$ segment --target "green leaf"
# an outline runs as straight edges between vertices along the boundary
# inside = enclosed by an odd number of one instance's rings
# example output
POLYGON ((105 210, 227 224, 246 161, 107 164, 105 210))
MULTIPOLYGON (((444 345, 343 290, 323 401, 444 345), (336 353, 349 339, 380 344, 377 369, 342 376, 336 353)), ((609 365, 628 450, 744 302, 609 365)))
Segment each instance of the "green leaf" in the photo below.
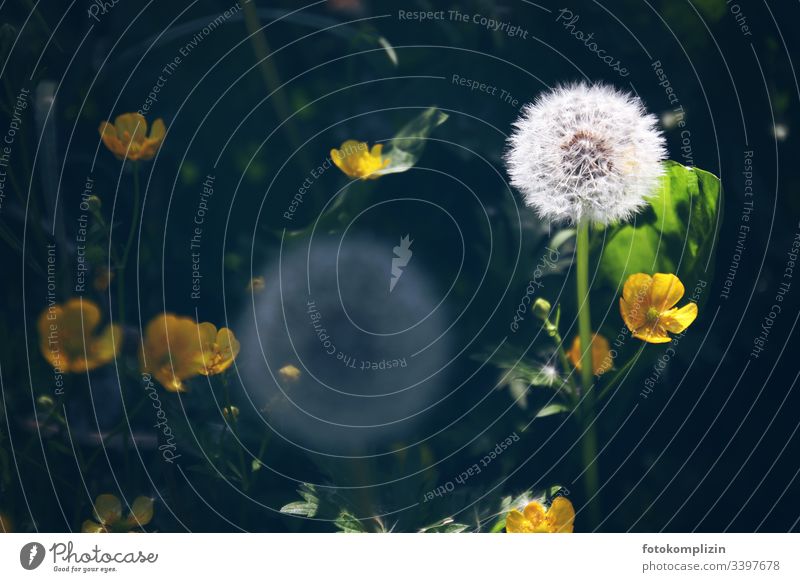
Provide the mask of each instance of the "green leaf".
POLYGON ((534 496, 532 491, 528 490, 515 498, 511 496, 507 496, 502 499, 498 513, 498 518, 490 529, 490 533, 500 533, 505 527, 507 514, 513 509, 522 508, 528 500, 531 500, 534 496))
POLYGON ((333 524, 343 533, 364 533, 364 528, 360 521, 347 511, 342 511, 333 524))
POLYGON ((281 513, 292 515, 298 515, 308 517, 314 517, 319 509, 319 499, 313 485, 304 483, 297 492, 303 499, 303 501, 296 501, 283 506, 280 510, 281 513))
POLYGON ((554 249, 558 249, 564 244, 576 236, 576 229, 572 228, 566 228, 561 230, 552 237, 550 243, 550 247, 554 249))
POLYGON ((526 411, 527 408, 528 390, 530 386, 528 382, 519 378, 511 380, 508 384, 510 394, 519 407, 526 411))
POLYGON ((313 517, 318 509, 317 505, 308 503, 303 501, 295 501, 297 502, 292 502, 281 507, 280 512, 289 515, 296 515, 308 517, 313 517))
POLYGON ((397 67, 399 61, 396 52, 394 48, 391 44, 385 37, 382 36, 378 38, 378 43, 383 47, 386 52, 388 57, 394 66, 397 67))
POLYGON ((415 165, 424 151, 427 136, 437 127, 448 119, 448 115, 434 107, 430 107, 403 127, 390 142, 387 150, 383 155, 391 160, 388 167, 376 173, 379 174, 397 173, 406 171, 415 165))
POLYGON ((419 533, 460 533, 468 529, 468 525, 457 523, 451 518, 448 518, 437 524, 419 529, 419 533))
POLYGON ((544 407, 536 414, 536 418, 540 418, 562 413, 569 412, 570 408, 566 405, 562 403, 554 403, 544 407))
MULTIPOLYGON (((708 172, 670 161, 665 163, 666 173, 658 190, 647 209, 638 215, 633 222, 615 225, 607 229, 598 271, 598 282, 612 289, 621 289, 628 276, 640 272, 650 274, 658 272, 676 274, 684 284, 689 295, 699 279, 709 279, 712 273, 706 271, 706 266, 711 268, 722 201, 720 180, 708 172)), ((598 236, 595 242, 600 243, 602 237, 598 236)))

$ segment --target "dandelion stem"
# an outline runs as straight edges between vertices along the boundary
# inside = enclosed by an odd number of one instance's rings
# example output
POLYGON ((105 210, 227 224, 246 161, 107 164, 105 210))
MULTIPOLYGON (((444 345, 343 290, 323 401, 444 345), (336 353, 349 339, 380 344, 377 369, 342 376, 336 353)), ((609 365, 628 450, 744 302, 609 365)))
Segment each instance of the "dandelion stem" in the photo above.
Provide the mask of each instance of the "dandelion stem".
POLYGON ((589 222, 585 220, 578 223, 576 250, 576 280, 578 311, 578 321, 581 350, 581 366, 582 402, 579 416, 583 424, 583 432, 581 440, 582 458, 585 466, 584 482, 588 513, 589 526, 593 528, 599 523, 600 509, 598 497, 599 477, 597 458, 597 437, 595 423, 595 391, 593 387, 592 334, 589 298, 589 222))

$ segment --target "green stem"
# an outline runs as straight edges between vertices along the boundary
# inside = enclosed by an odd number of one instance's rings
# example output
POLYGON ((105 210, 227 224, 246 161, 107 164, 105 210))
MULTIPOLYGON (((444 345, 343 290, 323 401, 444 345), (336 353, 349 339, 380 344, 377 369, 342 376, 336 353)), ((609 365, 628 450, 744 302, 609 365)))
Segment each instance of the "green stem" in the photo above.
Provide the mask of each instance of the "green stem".
POLYGON ((125 272, 129 255, 137 228, 140 203, 140 195, 139 162, 133 162, 134 200, 134 205, 130 227, 127 240, 125 244, 121 260, 118 266, 118 280, 117 285, 118 307, 119 312, 118 317, 120 324, 124 324, 125 310, 125 272))
POLYGON ((646 341, 642 343, 634 356, 621 368, 617 372, 611 380, 605 386, 598 396, 598 400, 602 400, 627 372, 638 360, 647 345, 646 341))
MULTIPOLYGON (((564 380, 564 385, 567 389, 568 394, 574 407, 577 403, 578 397, 573 376, 570 373, 571 365, 565 352, 563 340, 557 327, 553 328, 551 327, 549 332, 555 344, 563 372, 566 376, 564 380)), ((544 325, 553 325, 547 320, 544 325)))
POLYGON ((582 459, 585 467, 584 482, 588 513, 588 526, 593 529, 600 521, 600 508, 598 496, 599 482, 599 474, 597 460, 597 437, 595 423, 595 391, 593 387, 592 335, 589 294, 589 222, 584 220, 578 223, 576 249, 576 281, 579 333, 581 349, 581 380, 583 396, 579 418, 582 422, 583 433, 581 441, 582 459))

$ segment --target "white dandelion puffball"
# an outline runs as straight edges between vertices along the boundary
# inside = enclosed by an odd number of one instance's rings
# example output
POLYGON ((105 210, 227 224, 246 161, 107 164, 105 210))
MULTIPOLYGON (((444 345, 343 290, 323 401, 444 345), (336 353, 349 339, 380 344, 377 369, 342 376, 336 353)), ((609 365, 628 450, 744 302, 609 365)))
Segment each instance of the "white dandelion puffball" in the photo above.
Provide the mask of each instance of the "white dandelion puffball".
POLYGON ((524 194, 526 204, 535 209, 543 220, 578 222, 585 219, 604 224, 627 219, 642 209, 655 189, 664 171, 662 163, 667 154, 664 138, 657 126, 657 118, 647 113, 639 98, 606 85, 580 83, 554 89, 543 94, 525 107, 508 142, 509 147, 505 157, 512 184, 524 194))

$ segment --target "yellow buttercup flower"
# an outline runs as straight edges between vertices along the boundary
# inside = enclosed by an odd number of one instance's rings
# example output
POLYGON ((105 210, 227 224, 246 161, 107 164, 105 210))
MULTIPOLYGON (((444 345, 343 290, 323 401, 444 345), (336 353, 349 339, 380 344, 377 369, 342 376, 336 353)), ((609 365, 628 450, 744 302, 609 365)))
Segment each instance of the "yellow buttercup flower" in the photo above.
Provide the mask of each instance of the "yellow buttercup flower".
POLYGON ((331 150, 331 157, 336 166, 349 177, 361 179, 377 179, 380 174, 375 173, 389 166, 390 159, 382 156, 383 144, 375 144, 370 151, 367 143, 353 140, 346 140, 339 150, 335 149, 331 150))
POLYGON ((101 293, 107 290, 113 278, 113 274, 107 267, 100 267, 96 269, 93 284, 95 290, 101 293))
POLYGON ((296 382, 301 376, 301 371, 295 366, 291 364, 287 364, 278 370, 278 372, 282 379, 287 382, 296 382))
POLYGON ((0 513, 0 533, 13 533, 13 524, 10 518, 6 514, 0 513))
POLYGON ((538 502, 534 501, 527 504, 523 511, 513 510, 509 513, 506 519, 506 533, 573 533, 574 527, 575 512, 572 503, 566 498, 559 496, 554 499, 547 510, 538 502))
MULTIPOLYGON (((600 375, 606 372, 612 368, 613 364, 609 342, 605 337, 599 334, 594 334, 591 345, 592 351, 592 358, 593 374, 600 375)), ((566 355, 579 372, 581 368, 581 358, 582 352, 581 348, 580 337, 576 336, 573 341, 571 348, 566 355)))
POLYGON ((696 319, 698 312, 697 304, 692 302, 680 308, 674 307, 685 293, 684 285, 675 275, 658 273, 652 276, 642 273, 630 275, 624 286, 623 296, 620 300, 620 311, 625 324, 635 337, 649 343, 666 343, 671 341, 669 333, 681 333, 696 319))
POLYGON ((153 499, 142 496, 137 497, 133 502, 131 510, 126 518, 122 518, 122 504, 116 496, 111 494, 102 494, 96 498, 94 508, 94 516, 96 520, 84 520, 81 530, 84 533, 127 533, 148 524, 152 520, 153 514, 153 499))
POLYGON ((251 292, 255 294, 264 291, 266 287, 265 278, 262 276, 257 276, 252 279, 247 286, 246 290, 251 292))
POLYGON ((240 350, 240 344, 231 330, 225 327, 219 330, 212 323, 203 323, 198 325, 200 335, 203 366, 200 373, 206 375, 217 375, 228 369, 233 363, 240 350))
POLYGON ((142 370, 152 372, 153 376, 168 390, 174 392, 185 391, 183 381, 198 375, 203 364, 197 325, 193 319, 165 313, 152 319, 147 325, 144 333, 141 357, 142 370))
POLYGON ((144 116, 138 113, 126 113, 116 117, 113 125, 107 121, 102 122, 99 128, 102 141, 111 152, 119 159, 128 159, 132 161, 150 160, 154 157, 162 143, 166 132, 165 125, 162 119, 155 119, 149 134, 147 135, 148 124, 144 116))
POLYGON ((223 408, 222 412, 223 416, 226 421, 235 421, 239 418, 240 411, 238 407, 234 405, 230 405, 232 406, 227 406, 223 408))
POLYGON ((117 325, 107 325, 99 335, 94 333, 100 323, 101 315, 99 307, 92 301, 73 298, 62 305, 54 305, 47 308, 39 315, 38 326, 40 338, 40 348, 43 355, 50 365, 67 373, 79 373, 94 369, 112 361, 118 353, 123 337, 121 328, 117 325))
POLYGON ((141 366, 143 371, 150 372, 168 391, 181 392, 186 390, 184 381, 201 374, 206 375, 216 375, 226 370, 233 362, 239 352, 240 346, 232 331, 226 328, 218 329, 211 323, 198 324, 191 318, 177 316, 173 314, 164 313, 150 320, 145 330, 141 355, 141 366))

